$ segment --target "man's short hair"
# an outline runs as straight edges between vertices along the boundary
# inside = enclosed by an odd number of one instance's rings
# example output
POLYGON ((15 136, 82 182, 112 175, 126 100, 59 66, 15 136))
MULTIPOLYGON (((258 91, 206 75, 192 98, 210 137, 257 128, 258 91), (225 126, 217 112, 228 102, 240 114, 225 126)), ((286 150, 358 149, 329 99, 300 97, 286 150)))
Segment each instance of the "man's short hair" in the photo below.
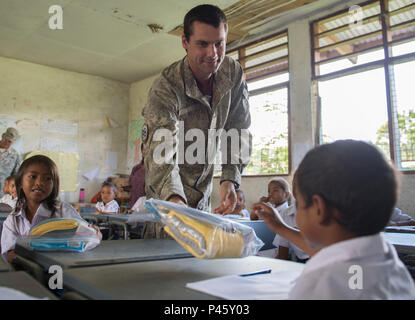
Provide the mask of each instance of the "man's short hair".
POLYGON ((193 33, 192 25, 194 21, 198 21, 212 26, 218 28, 221 23, 227 24, 226 16, 222 10, 218 7, 213 5, 206 4, 200 5, 195 7, 189 11, 186 15, 184 19, 184 34, 187 41, 189 41, 190 37, 193 33))

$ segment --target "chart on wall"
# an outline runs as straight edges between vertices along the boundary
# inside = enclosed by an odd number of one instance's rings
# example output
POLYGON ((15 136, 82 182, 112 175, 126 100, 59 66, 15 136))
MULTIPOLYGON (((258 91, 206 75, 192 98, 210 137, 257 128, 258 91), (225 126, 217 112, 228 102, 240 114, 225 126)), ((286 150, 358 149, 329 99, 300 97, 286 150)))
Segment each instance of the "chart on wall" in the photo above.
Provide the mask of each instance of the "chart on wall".
POLYGON ((35 155, 44 155, 52 159, 56 164, 58 168, 60 180, 60 191, 69 192, 74 192, 78 190, 78 173, 79 155, 74 153, 54 152, 36 151, 28 153, 25 157, 25 159, 29 158, 35 155))
POLYGON ((131 168, 141 160, 140 148, 141 142, 141 136, 142 128, 144 123, 144 119, 139 119, 130 122, 129 130, 128 147, 128 161, 127 165, 131 168))

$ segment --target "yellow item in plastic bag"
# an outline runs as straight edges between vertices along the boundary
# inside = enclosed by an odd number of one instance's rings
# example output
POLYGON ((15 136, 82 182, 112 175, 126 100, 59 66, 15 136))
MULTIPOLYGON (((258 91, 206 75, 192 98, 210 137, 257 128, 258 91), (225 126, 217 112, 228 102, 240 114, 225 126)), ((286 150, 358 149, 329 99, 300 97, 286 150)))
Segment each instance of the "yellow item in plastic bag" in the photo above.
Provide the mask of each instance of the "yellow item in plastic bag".
POLYGON ((186 215, 170 210, 165 225, 165 231, 184 247, 188 251, 198 258, 240 258, 244 247, 244 242, 242 233, 236 229, 234 232, 229 232, 213 224, 211 224, 198 220, 186 215))
POLYGON ((51 221, 47 223, 42 224, 36 227, 30 232, 30 236, 41 236, 54 231, 68 230, 73 229, 78 227, 77 221, 66 219, 65 220, 53 221, 51 221))

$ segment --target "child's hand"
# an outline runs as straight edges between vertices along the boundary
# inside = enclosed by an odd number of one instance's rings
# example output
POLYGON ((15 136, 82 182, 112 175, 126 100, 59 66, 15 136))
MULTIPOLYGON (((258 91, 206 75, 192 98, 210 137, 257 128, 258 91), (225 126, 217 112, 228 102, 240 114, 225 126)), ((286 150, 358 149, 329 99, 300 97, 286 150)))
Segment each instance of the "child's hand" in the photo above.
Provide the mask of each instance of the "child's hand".
POLYGON ((256 203, 252 205, 251 209, 251 213, 253 213, 263 219, 265 222, 272 230, 277 232, 277 230, 285 225, 282 221, 282 220, 278 213, 275 211, 268 205, 264 203, 260 202, 261 203, 256 203))

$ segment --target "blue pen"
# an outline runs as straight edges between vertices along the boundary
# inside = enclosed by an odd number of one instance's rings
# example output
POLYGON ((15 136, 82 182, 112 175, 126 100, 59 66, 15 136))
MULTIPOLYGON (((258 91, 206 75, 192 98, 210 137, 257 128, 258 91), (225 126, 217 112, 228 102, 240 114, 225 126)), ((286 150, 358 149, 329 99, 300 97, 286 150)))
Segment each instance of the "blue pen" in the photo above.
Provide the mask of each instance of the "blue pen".
POLYGON ((253 275, 266 274, 271 273, 272 270, 270 269, 266 270, 265 270, 252 273, 244 274, 239 275, 242 277, 255 276, 253 275))

